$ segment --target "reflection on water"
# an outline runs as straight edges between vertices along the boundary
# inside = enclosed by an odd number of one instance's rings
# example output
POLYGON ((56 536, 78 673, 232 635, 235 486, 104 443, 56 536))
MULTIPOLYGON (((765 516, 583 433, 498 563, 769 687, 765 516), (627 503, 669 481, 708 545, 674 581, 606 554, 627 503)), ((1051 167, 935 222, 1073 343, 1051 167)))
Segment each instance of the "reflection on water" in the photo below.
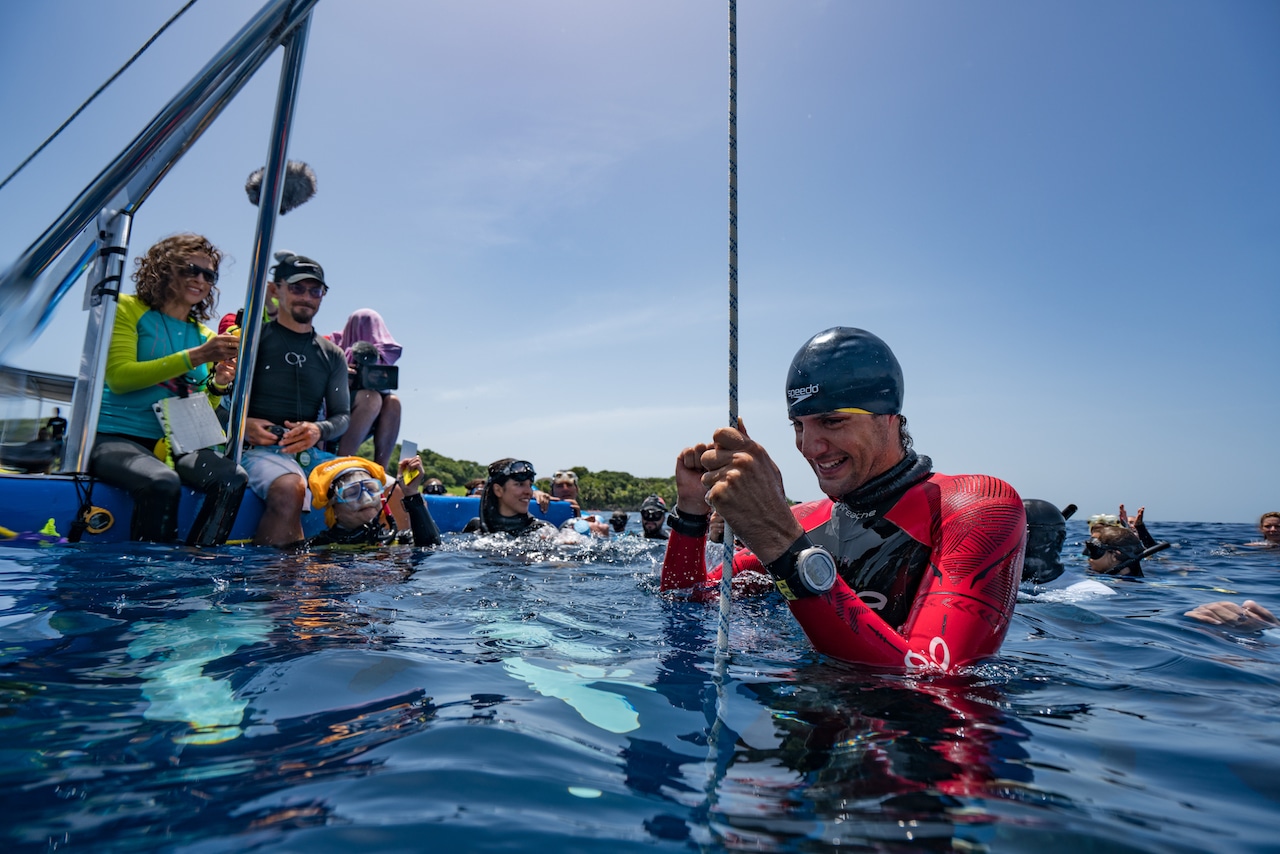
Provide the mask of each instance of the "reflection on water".
POLYGON ((1157 533, 1177 545, 1150 563, 1147 582, 1083 585, 1079 560, 1049 589, 1025 590, 1002 655, 961 675, 928 679, 867 673, 814 656, 777 595, 734 603, 733 658, 719 697, 714 677, 715 607, 659 596, 654 576, 663 548, 634 538, 607 544, 541 545, 530 555, 502 543, 451 537, 442 550, 283 555, 246 548, 212 552, 153 547, 0 549, 0 778, 6 850, 328 851, 433 849, 586 851, 695 848, 806 851, 839 846, 862 850, 1262 850, 1271 845, 1280 796, 1276 702, 1280 637, 1215 630, 1180 616, 1195 604, 1227 597, 1280 605, 1280 553, 1237 548, 1252 533, 1246 525, 1162 525, 1157 533))

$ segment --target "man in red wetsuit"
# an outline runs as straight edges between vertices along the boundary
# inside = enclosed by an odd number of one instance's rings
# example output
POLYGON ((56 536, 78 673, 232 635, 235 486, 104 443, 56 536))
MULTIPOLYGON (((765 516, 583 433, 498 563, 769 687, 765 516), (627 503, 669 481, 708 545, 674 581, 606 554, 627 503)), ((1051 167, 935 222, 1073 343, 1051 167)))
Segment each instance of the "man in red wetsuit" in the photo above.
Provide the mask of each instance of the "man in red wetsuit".
POLYGON ((780 472, 763 447, 749 438, 744 427, 717 429, 712 442, 683 449, 675 466, 678 498, 662 572, 663 590, 695 588, 701 594, 720 572, 707 573, 703 556, 708 516, 713 505, 749 550, 735 556, 734 574, 767 571, 817 651, 850 662, 896 669, 951 670, 997 652, 1007 631, 1021 575, 1026 524, 1023 503, 1011 486, 987 475, 934 475, 929 458, 914 453, 901 409, 904 382, 896 357, 881 339, 861 329, 837 327, 815 335, 795 354, 787 380, 788 412, 800 451, 810 464, 827 499, 789 507, 780 472))

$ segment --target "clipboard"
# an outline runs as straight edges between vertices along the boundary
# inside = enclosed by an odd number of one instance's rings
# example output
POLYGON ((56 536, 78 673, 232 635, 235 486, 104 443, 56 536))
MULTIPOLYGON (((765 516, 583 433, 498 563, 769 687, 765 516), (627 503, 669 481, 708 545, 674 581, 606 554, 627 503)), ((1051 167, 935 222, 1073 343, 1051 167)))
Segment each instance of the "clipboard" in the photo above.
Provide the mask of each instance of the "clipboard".
POLYGON ((169 442, 171 454, 180 455, 226 442, 226 435, 207 397, 201 393, 184 398, 170 397, 153 403, 152 407, 169 442))

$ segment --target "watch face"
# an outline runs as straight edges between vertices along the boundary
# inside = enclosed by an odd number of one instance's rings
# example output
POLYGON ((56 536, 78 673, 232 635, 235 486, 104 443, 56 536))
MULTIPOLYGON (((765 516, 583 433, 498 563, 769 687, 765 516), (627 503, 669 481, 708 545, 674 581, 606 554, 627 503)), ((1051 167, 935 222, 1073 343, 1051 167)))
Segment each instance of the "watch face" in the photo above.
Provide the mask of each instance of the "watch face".
POLYGON ((817 593, 825 592, 833 586, 837 573, 836 567, 832 557, 826 550, 819 547, 815 547, 803 550, 797 558, 797 571, 805 586, 817 593))

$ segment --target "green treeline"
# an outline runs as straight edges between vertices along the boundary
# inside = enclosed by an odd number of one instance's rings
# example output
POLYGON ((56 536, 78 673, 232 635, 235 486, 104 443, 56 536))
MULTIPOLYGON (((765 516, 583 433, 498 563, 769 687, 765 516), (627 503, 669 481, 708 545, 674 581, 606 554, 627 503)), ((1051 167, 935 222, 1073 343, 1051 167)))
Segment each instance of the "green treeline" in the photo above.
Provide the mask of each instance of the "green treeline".
MULTIPOLYGON (((654 494, 661 495, 669 508, 674 508, 676 498, 675 475, 664 478, 640 478, 625 472, 606 471, 592 472, 584 467, 575 466, 571 469, 579 476, 579 506, 584 509, 636 511, 647 496, 654 494)), ((543 491, 550 492, 550 478, 541 478, 535 484, 543 491)))
MULTIPOLYGON (((592 472, 584 467, 573 467, 573 471, 579 476, 579 505, 585 509, 637 511, 644 499, 651 494, 661 495, 669 508, 674 507, 676 495, 674 476, 663 478, 640 478, 625 472, 606 471, 592 472)), ((469 460, 456 460, 427 449, 420 449, 419 454, 424 466, 426 476, 439 478, 453 494, 461 494, 466 483, 471 479, 487 477, 487 466, 469 460)), ((400 451, 398 444, 391 460, 390 470, 393 474, 398 466, 400 451)), ((550 493, 550 478, 538 479, 536 487, 550 493)), ((368 456, 372 457, 372 445, 369 441, 368 456)), ((362 456, 366 449, 361 447, 362 456)))

